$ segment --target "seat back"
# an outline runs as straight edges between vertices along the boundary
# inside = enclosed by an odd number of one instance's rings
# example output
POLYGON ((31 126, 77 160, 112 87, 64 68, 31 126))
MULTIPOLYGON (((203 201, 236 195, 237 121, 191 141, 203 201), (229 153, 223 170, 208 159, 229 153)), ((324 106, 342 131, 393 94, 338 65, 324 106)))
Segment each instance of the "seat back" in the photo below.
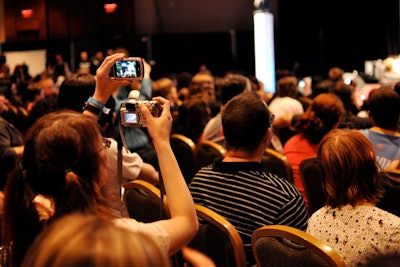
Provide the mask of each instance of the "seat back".
MULTIPOLYGON (((170 218, 166 195, 162 197, 160 189, 146 181, 140 180, 134 180, 127 183, 123 184, 124 193, 123 194, 123 200, 128 212, 130 218, 136 219, 137 221, 147 223, 170 218)), ((171 267, 184 267, 184 262, 181 252, 178 252, 170 257, 171 267)))
POLYGON ((299 165, 299 173, 309 204, 310 213, 312 213, 324 206, 326 199, 322 189, 322 174, 319 166, 317 160, 317 156, 312 156, 301 161, 299 165))
POLYGON ((292 183, 293 183, 294 178, 293 177, 293 172, 290 164, 287 158, 281 153, 271 148, 267 148, 264 152, 264 154, 261 162, 264 168, 272 173, 277 175, 277 176, 285 179, 292 183))
POLYGON ((321 266, 340 267, 344 267, 345 263, 341 258, 332 248, 325 244, 323 242, 301 230, 289 226, 279 225, 271 225, 269 226, 264 226, 255 230, 252 235, 252 248, 256 262, 258 267, 275 267, 310 266, 317 267, 321 266))
POLYGON ((179 134, 171 134, 170 139, 171 147, 173 151, 182 173, 185 179, 187 184, 189 184, 196 172, 195 152, 195 143, 189 138, 183 135, 179 134))
POLYGON ((197 170, 201 169, 203 167, 213 163, 217 158, 224 158, 224 157, 226 153, 226 149, 221 145, 215 142, 207 140, 205 140, 196 145, 195 152, 196 166, 197 170))
POLYGON ((400 200, 400 170, 386 170, 381 173, 382 177, 385 181, 384 187, 385 191, 383 198, 377 203, 377 207, 387 211, 400 217, 400 204, 399 206, 400 200))
POLYGON ((204 253, 212 259, 218 267, 246 267, 246 259, 244 247, 242 240, 239 234, 232 224, 223 217, 215 212, 201 205, 195 205, 200 224, 199 230, 195 237, 188 245, 188 246, 196 249, 204 253))
POLYGON ((123 184, 124 193, 123 196, 123 200, 128 212, 130 218, 134 218, 138 221, 147 223, 169 218, 169 212, 168 207, 166 203, 166 199, 165 195, 162 202, 161 195, 160 189, 146 181, 140 180, 134 180, 127 183, 123 184))

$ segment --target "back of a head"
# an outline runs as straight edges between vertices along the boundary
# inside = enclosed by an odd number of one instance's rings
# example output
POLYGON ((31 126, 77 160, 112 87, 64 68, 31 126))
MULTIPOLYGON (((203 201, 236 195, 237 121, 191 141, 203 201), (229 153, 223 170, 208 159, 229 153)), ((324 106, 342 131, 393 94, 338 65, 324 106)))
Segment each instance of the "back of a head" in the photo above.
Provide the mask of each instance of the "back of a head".
POLYGON ((192 82, 189 84, 188 97, 190 101, 195 99, 199 100, 200 99, 207 103, 209 103, 213 101, 215 97, 214 90, 208 83, 202 83, 192 82))
POLYGON ((136 267, 170 267, 167 255, 154 240, 151 236, 141 233, 135 233, 130 230, 118 227, 112 221, 103 219, 93 215, 86 215, 75 213, 63 217, 53 223, 38 236, 25 257, 22 267, 40 267, 44 266, 51 267, 78 267, 82 266, 103 267, 123 267, 127 266, 136 267))
POLYGON ((209 72, 199 72, 194 75, 193 76, 191 82, 196 83, 205 83, 211 86, 212 88, 214 85, 214 76, 209 72))
POLYGON ((353 91, 350 85, 348 85, 342 81, 338 81, 330 90, 330 92, 338 96, 341 100, 343 104, 346 111, 350 111, 352 103, 352 97, 353 91))
POLYGON ((341 101, 335 94, 329 93, 325 93, 317 96, 313 101, 309 107, 299 118, 295 126, 298 131, 302 132, 307 139, 314 144, 318 144, 324 135, 337 126, 345 113, 343 105, 341 101))
MULTIPOLYGON (((26 137, 25 147, 22 159, 22 164, 27 176, 27 183, 36 194, 41 194, 65 201, 65 195, 68 191, 66 188, 70 182, 70 173, 73 173, 79 177, 77 182, 87 194, 91 194, 94 198, 95 183, 100 183, 100 166, 103 161, 98 148, 102 146, 100 131, 98 125, 91 119, 81 113, 73 111, 58 111, 46 115, 39 119, 28 131, 26 137)), ((70 201, 71 208, 73 205, 70 201)))
POLYGON ((337 82, 343 79, 343 75, 344 71, 341 68, 337 67, 333 67, 329 69, 328 74, 329 79, 333 81, 333 82, 337 82))
POLYGON ((334 129, 323 138, 318 146, 317 157, 322 171, 323 189, 327 200, 327 204, 332 207, 339 207, 348 204, 355 205, 361 201, 365 201, 376 202, 381 193, 378 184, 378 167, 376 163, 374 148, 370 141, 358 130, 343 129, 334 129))
POLYGON ((15 169, 11 175, 5 189, 4 211, 2 225, 6 229, 3 241, 6 245, 12 242, 12 260, 16 265, 21 260, 31 242, 43 225, 39 220, 45 220, 49 218, 42 218, 33 206, 32 199, 39 194, 51 199, 52 206, 51 211, 47 216, 54 219, 73 211, 89 212, 94 213, 99 211, 102 207, 99 203, 105 197, 100 191, 104 176, 102 172, 106 166, 106 156, 100 151, 104 147, 98 125, 89 117, 77 112, 64 110, 50 113, 40 118, 27 132, 25 138, 24 152, 21 161, 20 169, 15 169))
POLYGON ((324 93, 328 93, 334 86, 335 84, 332 80, 328 79, 323 79, 319 81, 312 87, 312 98, 314 98, 320 94, 324 93))
POLYGON ((189 85, 192 79, 193 75, 189 72, 184 71, 177 75, 177 88, 178 92, 181 88, 187 88, 189 85))
POLYGON ((82 113, 82 108, 83 104, 88 98, 88 97, 92 96, 95 90, 95 85, 96 83, 95 76, 90 74, 84 73, 75 73, 65 79, 61 85, 59 89, 58 104, 60 109, 71 109, 82 113))
POLYGON ((173 86, 173 82, 170 78, 164 77, 162 78, 161 78, 152 82, 152 97, 161 96, 165 98, 168 98, 168 94, 169 94, 173 86))
POLYGON ((177 127, 176 131, 190 138, 196 143, 203 131, 205 126, 210 118, 210 109, 207 103, 201 99, 192 99, 186 103, 182 106, 181 106, 179 110, 177 127))
POLYGON ((56 94, 56 87, 53 79, 51 78, 44 78, 40 83, 41 88, 43 92, 46 97, 51 96, 55 94, 56 94))
POLYGON ((220 96, 221 102, 222 104, 226 104, 230 99, 239 94, 245 91, 245 90, 250 91, 251 89, 248 82, 248 78, 240 74, 227 74, 222 80, 220 86, 220 96))
POLYGON ((259 146, 261 141, 271 124, 270 117, 270 113, 265 103, 257 92, 253 91, 246 91, 234 97, 226 104, 222 116, 222 124, 226 142, 227 149, 237 149, 247 151, 253 151, 259 146))
POLYGON ((277 95, 281 97, 287 96, 291 97, 295 97, 298 91, 297 83, 298 81, 296 77, 294 76, 286 76, 284 77, 279 79, 277 85, 277 95))
POLYGON ((397 130, 397 124, 399 119, 400 113, 400 96, 395 92, 393 88, 385 86, 379 88, 372 93, 369 99, 368 105, 370 113, 373 119, 376 126, 386 129, 393 130, 397 130))

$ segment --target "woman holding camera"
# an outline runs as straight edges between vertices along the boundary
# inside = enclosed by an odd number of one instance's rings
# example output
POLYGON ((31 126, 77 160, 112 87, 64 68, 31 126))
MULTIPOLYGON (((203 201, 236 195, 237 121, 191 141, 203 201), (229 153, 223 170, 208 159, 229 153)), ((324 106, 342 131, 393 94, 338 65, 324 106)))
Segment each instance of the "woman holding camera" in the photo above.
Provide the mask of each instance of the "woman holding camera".
MULTIPOLYGON (((198 222, 192 198, 183 177, 171 148, 169 139, 172 122, 168 100, 159 97, 154 99, 162 105, 161 117, 153 117, 145 105, 138 105, 145 118, 159 159, 160 168, 169 202, 171 219, 158 221, 151 223, 142 223, 130 218, 117 218, 102 204, 107 197, 100 189, 107 178, 107 161, 106 151, 108 144, 104 142, 99 127, 96 122, 98 116, 87 109, 82 113, 70 111, 60 111, 49 114, 39 119, 27 132, 21 167, 14 170, 5 189, 5 205, 2 224, 3 238, 3 246, 9 246, 12 265, 19 266, 27 250, 37 235, 54 220, 66 214, 77 212, 93 214, 111 220, 117 225, 135 232, 150 234, 169 255, 176 253, 193 238, 198 228, 198 222)), ((121 84, 130 81, 114 81, 107 76, 111 67, 116 61, 123 59, 124 54, 118 53, 107 57, 97 71, 96 89, 93 98, 103 104, 121 84)))

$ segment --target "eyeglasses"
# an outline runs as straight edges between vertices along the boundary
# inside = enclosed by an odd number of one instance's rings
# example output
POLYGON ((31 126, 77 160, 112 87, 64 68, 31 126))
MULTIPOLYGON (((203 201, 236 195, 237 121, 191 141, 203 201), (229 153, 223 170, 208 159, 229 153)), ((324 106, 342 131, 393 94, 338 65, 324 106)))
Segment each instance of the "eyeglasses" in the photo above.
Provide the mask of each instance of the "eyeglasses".
POLYGON ((106 149, 110 148, 111 144, 111 141, 108 139, 104 137, 102 139, 103 146, 99 151, 99 152, 105 149, 106 149))

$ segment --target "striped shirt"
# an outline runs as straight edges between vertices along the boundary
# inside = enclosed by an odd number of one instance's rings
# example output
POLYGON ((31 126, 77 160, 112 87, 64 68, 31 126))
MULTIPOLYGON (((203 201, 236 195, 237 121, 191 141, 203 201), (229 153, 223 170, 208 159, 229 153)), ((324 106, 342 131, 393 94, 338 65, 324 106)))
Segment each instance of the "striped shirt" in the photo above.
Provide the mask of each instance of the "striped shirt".
POLYGON ((210 165, 199 170, 190 184, 189 188, 195 203, 208 207, 224 217, 235 227, 241 236, 244 244, 248 263, 252 265, 256 263, 251 249, 251 236, 254 230, 265 225, 288 225, 303 230, 307 229, 308 212, 302 195, 294 185, 262 168, 261 164, 257 162, 228 162, 216 161, 214 165, 210 165))

